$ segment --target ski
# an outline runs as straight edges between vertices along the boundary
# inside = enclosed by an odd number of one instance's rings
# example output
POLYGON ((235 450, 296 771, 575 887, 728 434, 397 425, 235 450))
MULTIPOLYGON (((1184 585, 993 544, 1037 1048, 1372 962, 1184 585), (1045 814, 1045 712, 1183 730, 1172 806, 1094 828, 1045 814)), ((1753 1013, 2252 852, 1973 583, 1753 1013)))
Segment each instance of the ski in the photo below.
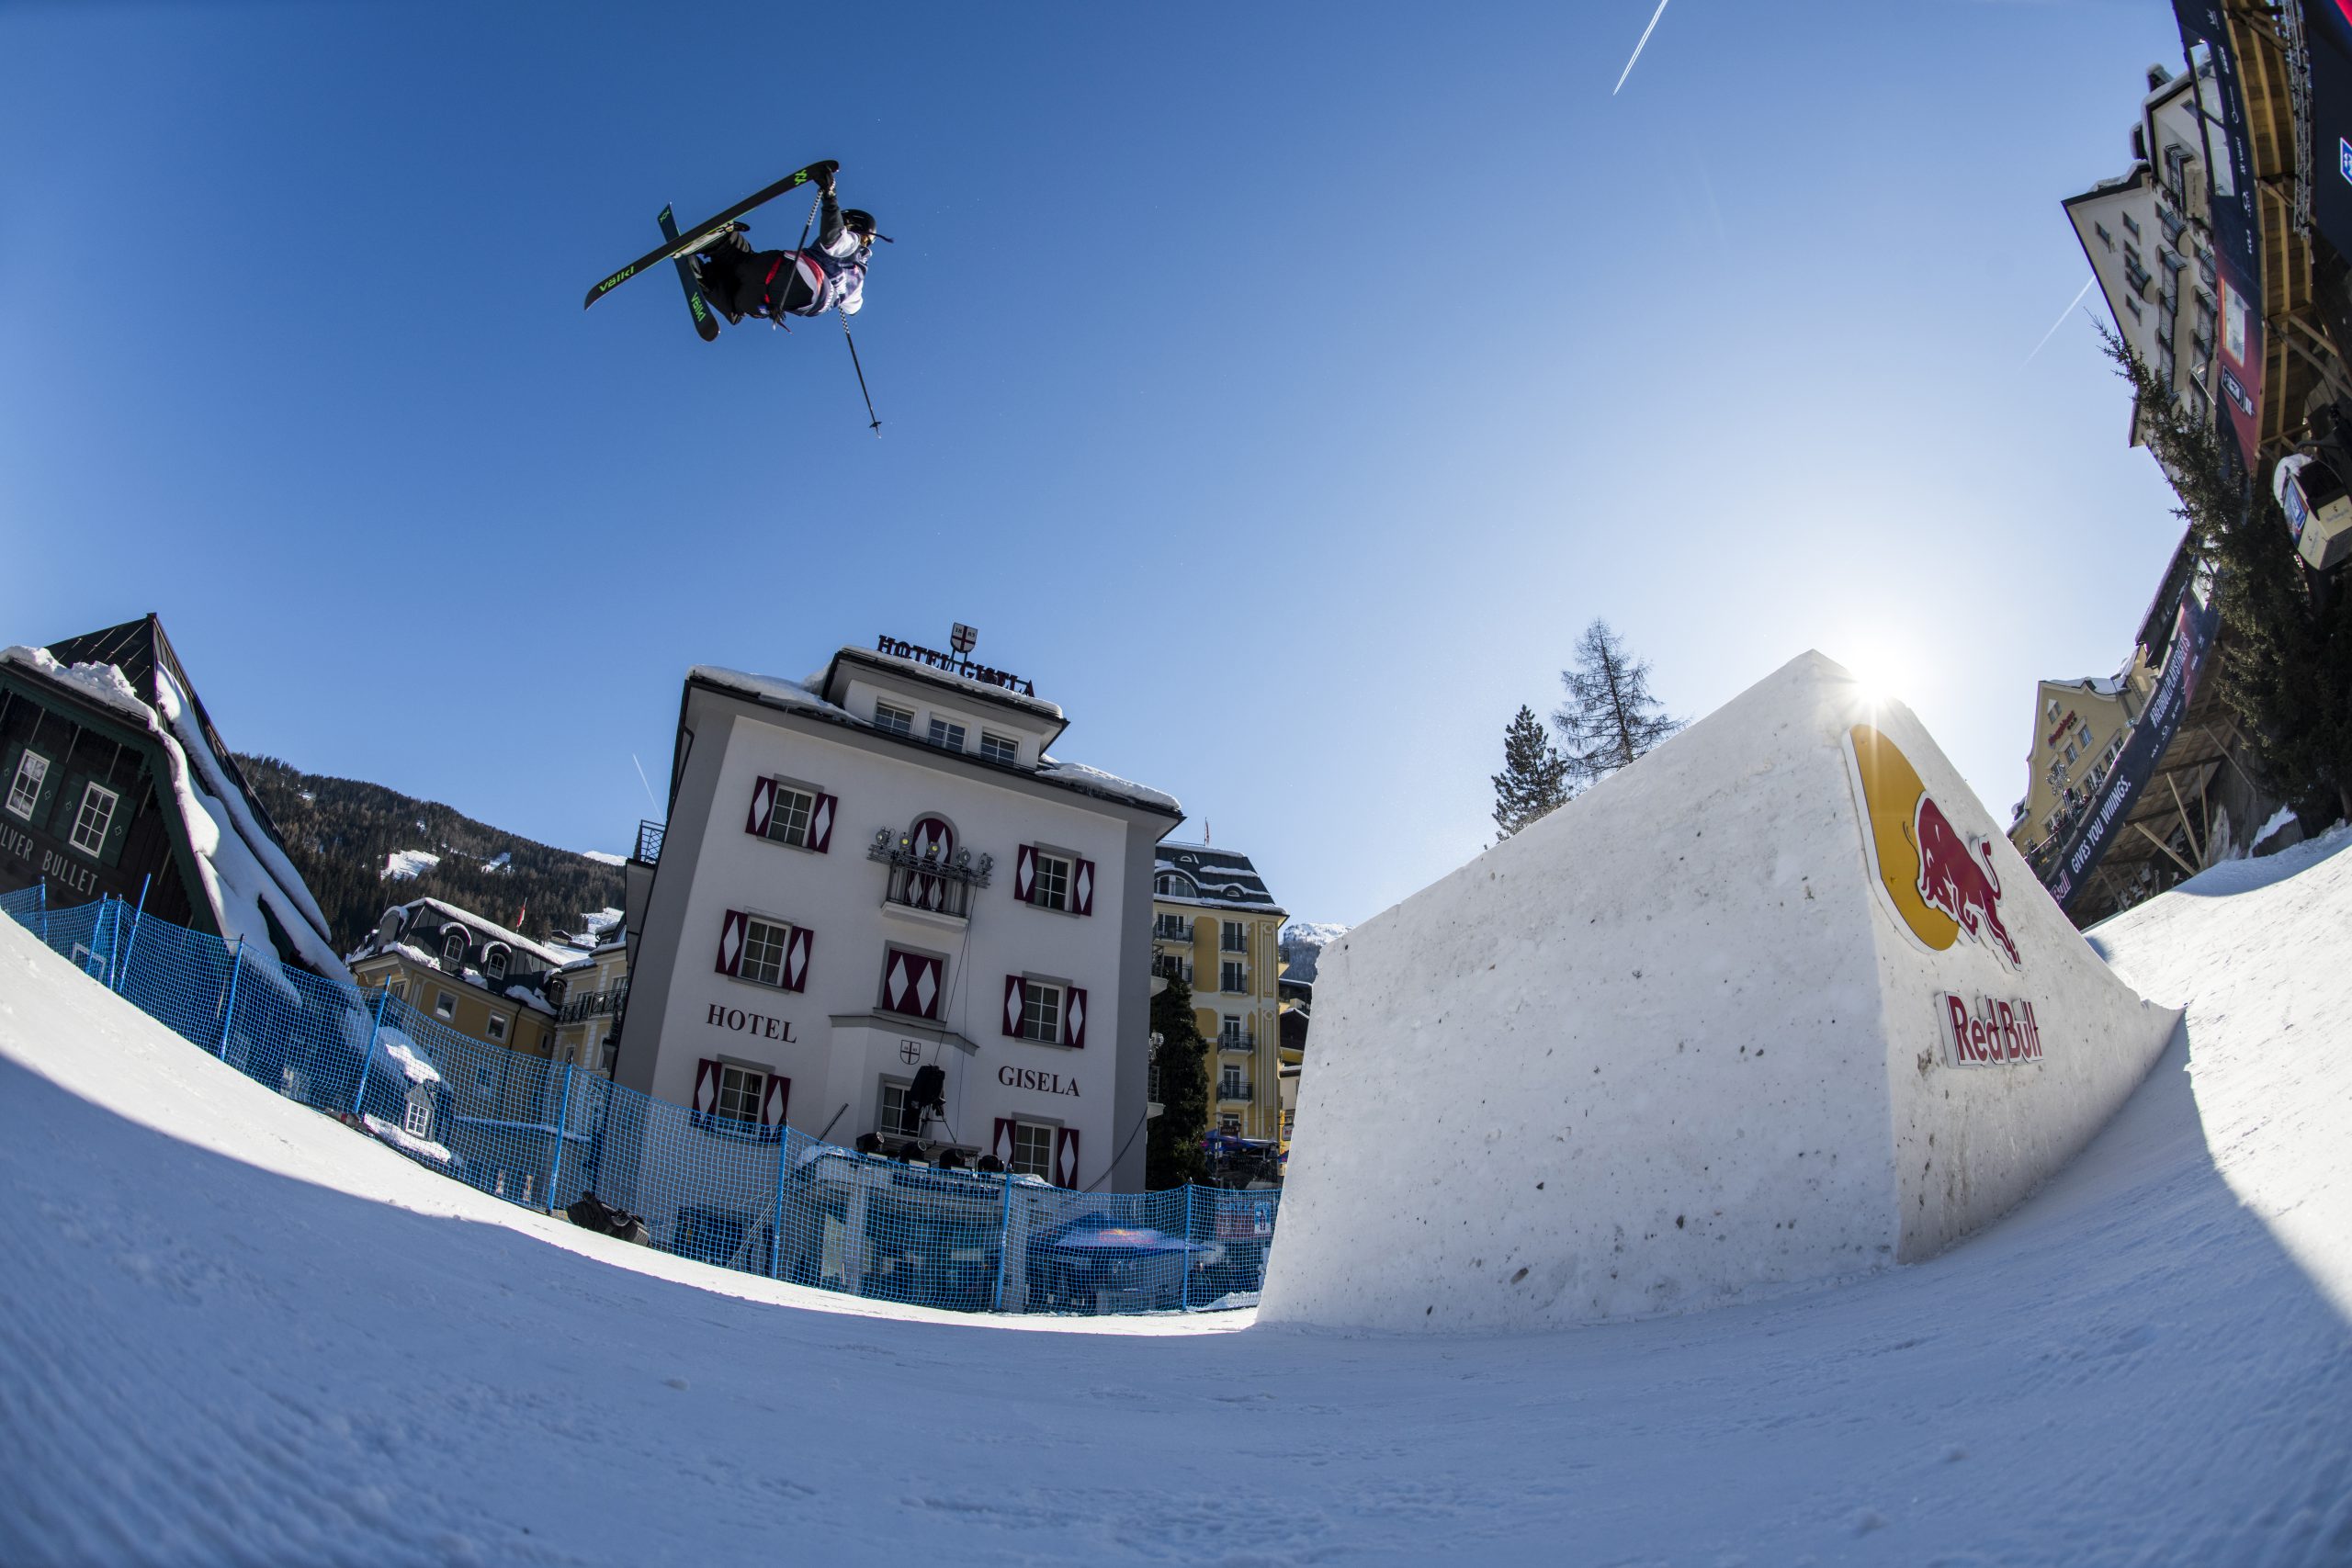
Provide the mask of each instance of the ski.
MULTIPOLYGON (((681 254, 673 258, 685 293, 687 302, 698 334, 705 343, 715 341, 719 333, 719 326, 715 313, 707 304, 686 255, 681 254)), ((657 220, 667 241, 674 243, 680 236, 671 206, 664 206, 657 220)))
POLYGON ((582 308, 591 307, 614 288, 650 266, 699 250, 719 234, 732 229, 742 215, 785 193, 816 179, 821 172, 837 171, 838 163, 828 160, 808 165, 688 231, 679 240, 670 241, 599 282, 588 291, 582 308))

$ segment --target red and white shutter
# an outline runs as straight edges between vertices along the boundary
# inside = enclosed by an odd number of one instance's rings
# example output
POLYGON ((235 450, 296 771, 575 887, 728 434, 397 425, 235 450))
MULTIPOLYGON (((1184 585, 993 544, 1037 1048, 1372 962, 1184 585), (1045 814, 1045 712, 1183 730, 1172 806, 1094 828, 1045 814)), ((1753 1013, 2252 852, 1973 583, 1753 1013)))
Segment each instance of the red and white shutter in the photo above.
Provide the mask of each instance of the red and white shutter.
POLYGON ((1071 893, 1071 908, 1079 915, 1091 916, 1095 871, 1094 862, 1080 858, 1074 862, 1071 893))
POLYGON ((725 911, 715 966, 718 973, 730 976, 738 976, 747 931, 747 916, 743 911, 730 910, 725 911))
POLYGON ((1035 888, 1035 846, 1023 843, 1018 850, 1013 890, 1016 898, 1023 902, 1032 902, 1035 888))
POLYGON ((938 958, 892 949, 888 951, 884 981, 884 1004, 893 1010, 935 1020, 939 1017, 943 993, 944 962, 938 958))
POLYGON ((1018 1037, 1022 1034, 1022 1026, 1025 1007, 1025 983, 1021 976, 1008 976, 1006 979, 1004 1006, 1002 1018, 1003 1034, 1018 1037))
POLYGON ((786 946, 783 968, 782 987, 797 993, 804 990, 813 942, 813 933, 808 927, 796 925, 792 929, 786 946))
POLYGON ((813 852, 821 853, 829 852, 830 838, 837 814, 838 801, 835 795, 820 792, 816 795, 810 816, 807 847, 813 852))
POLYGON ((774 779, 763 777, 756 780, 751 799, 745 828, 746 832, 757 836, 765 837, 768 833, 775 795, 775 786, 774 779))
POLYGON ((689 1105, 697 1126, 713 1114, 718 1102, 719 1087, 719 1063, 714 1059, 698 1059, 693 1096, 689 1105))
POLYGON ((1078 1186, 1080 1130, 1064 1127, 1056 1130, 1051 1179, 1055 1185, 1073 1189, 1078 1186))
POLYGON ((786 1123, 791 1080, 779 1075, 771 1074, 767 1078, 762 1100, 761 1125, 767 1127, 782 1128, 786 1123))
POLYGON ((1082 1048, 1085 1043, 1085 1032, 1087 992, 1083 987, 1071 987, 1067 989, 1063 1020, 1063 1044, 1082 1048))
POLYGON ((1013 1159, 1015 1119, 1001 1117, 995 1119, 990 1150, 1010 1172, 1013 1159))

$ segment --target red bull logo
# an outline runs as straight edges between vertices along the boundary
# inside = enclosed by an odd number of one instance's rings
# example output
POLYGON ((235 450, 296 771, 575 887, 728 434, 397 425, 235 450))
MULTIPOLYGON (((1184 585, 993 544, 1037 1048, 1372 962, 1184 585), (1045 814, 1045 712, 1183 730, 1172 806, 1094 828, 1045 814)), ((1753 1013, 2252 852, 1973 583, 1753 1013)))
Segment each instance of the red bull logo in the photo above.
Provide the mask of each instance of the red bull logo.
POLYGON ((2013 969, 2021 965, 2020 956, 1997 911, 2002 888, 1993 864, 1989 840, 1979 840, 1973 845, 1953 827, 1933 799, 1922 790, 1916 806, 1912 839, 1919 863, 1916 888, 1923 903, 1944 913, 1973 938, 1996 949, 2013 969))
POLYGON ((1942 1024, 1942 1041, 1947 1064, 1955 1066, 2008 1066, 2043 1060, 2042 1046, 2031 1002, 2019 998, 1980 998, 1973 1011, 1959 995, 1941 993, 1936 1003, 1942 1024))
POLYGON ((2011 968, 2022 968, 2021 953, 2000 915, 2001 882, 1995 868, 1991 840, 1963 834, 1928 791, 1916 769, 1888 738, 1870 725, 1855 725, 1849 735, 1860 780, 1867 819, 1864 827, 1881 888, 1894 914, 1924 946, 1938 953, 1951 948, 1962 934, 1984 945, 2011 968))

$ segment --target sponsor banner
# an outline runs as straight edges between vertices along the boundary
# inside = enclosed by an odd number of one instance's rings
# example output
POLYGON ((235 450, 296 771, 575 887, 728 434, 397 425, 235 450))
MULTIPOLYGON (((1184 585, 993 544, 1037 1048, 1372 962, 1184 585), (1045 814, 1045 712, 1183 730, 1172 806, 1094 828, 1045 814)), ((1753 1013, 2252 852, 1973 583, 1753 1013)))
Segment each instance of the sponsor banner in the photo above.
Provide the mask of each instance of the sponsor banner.
POLYGON ((2308 53, 2312 219, 2321 234, 2342 254, 2352 257, 2352 6, 2344 0, 2302 0, 2303 33, 2308 53))
POLYGON ((2212 647, 2221 618, 2209 586, 2194 579, 2182 590, 2165 667, 2148 704, 2134 725, 2100 792, 2056 844, 2035 860, 2035 870, 2063 908, 2075 902, 2177 734, 2212 647))
POLYGON ((1936 996, 1945 1064, 1956 1067, 2016 1066, 2043 1060, 2042 1046, 2031 1002, 2019 998, 1979 998, 1973 1008, 1962 997, 1947 992, 1936 996))
MULTIPOLYGON (((2217 338, 2213 388, 2250 472, 2258 468, 2264 318, 2255 166, 2237 61, 2222 14, 2222 0, 2175 0, 2175 9, 2199 108, 2204 145, 2199 152, 2208 177, 2208 209, 2216 258, 2217 338)), ((2314 0, 2313 8, 2335 7, 2338 0, 2314 0)), ((2166 172, 2159 165, 2153 173, 2162 180, 2166 172)))

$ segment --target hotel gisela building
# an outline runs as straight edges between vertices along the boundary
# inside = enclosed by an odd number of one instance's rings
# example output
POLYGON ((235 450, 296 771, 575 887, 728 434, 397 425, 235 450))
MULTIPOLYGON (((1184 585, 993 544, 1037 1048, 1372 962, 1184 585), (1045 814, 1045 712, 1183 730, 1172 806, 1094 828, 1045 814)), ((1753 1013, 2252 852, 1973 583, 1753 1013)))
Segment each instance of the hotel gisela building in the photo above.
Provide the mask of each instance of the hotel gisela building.
POLYGON ((705 1115, 798 1130, 842 1145, 872 1133, 893 1153, 913 1141, 930 1160, 984 1160, 1066 1187, 1129 1192, 1144 1186, 1154 850, 1182 816, 1169 795, 1047 754, 1067 725, 1060 709, 1018 678, 885 638, 876 650, 846 646, 806 682, 697 666, 684 682, 665 825, 640 834, 626 911, 633 977, 616 1081, 705 1115), (908 1091, 923 1067, 942 1069, 944 1103, 925 1112, 908 1105, 908 1091))

